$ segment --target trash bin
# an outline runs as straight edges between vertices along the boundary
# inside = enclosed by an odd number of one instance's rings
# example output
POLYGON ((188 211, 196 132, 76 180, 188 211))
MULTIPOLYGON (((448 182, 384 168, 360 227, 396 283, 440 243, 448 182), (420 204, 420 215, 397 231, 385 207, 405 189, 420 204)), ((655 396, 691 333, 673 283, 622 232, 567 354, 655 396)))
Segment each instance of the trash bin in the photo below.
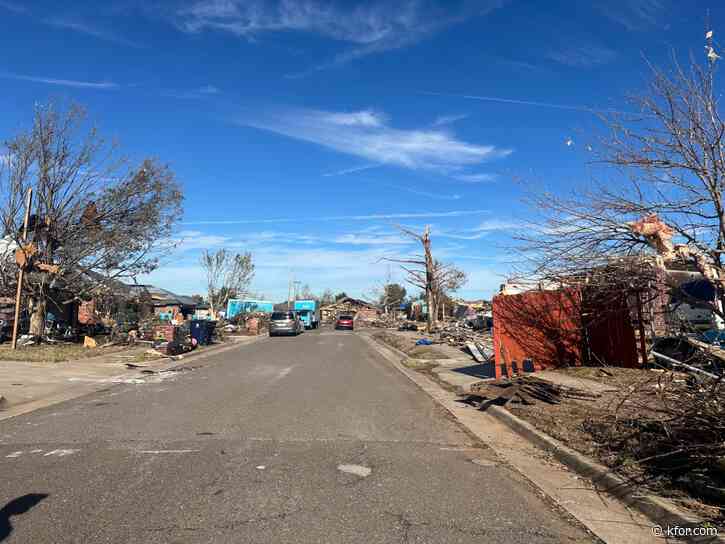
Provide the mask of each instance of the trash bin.
POLYGON ((192 320, 190 326, 190 332, 192 339, 196 340, 196 345, 207 345, 211 343, 212 337, 216 322, 205 320, 192 320))
POLYGON ((207 334, 207 340, 210 345, 213 341, 215 335, 215 331, 217 323, 217 321, 206 320, 207 334))

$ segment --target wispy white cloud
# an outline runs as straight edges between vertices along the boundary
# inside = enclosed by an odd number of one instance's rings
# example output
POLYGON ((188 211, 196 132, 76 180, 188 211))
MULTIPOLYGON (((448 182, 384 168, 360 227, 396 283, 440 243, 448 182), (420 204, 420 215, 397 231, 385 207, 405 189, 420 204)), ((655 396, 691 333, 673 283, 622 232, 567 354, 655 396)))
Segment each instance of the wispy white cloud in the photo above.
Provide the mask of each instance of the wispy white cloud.
POLYGON ((516 59, 498 57, 493 60, 497 64, 513 70, 519 73, 530 74, 532 73, 537 74, 548 71, 548 69, 542 65, 516 59))
POLYGON ((632 113, 619 110, 596 107, 591 107, 580 105, 560 104, 541 101, 524 100, 505 97, 498 97, 468 94, 445 93, 428 91, 422 91, 421 94, 445 97, 455 97, 463 99, 518 105, 541 107, 565 110, 580 111, 590 113, 632 113))
POLYGON ((571 42, 559 48, 550 50, 546 53, 546 57, 558 63, 574 68, 588 68, 612 62, 617 56, 616 51, 605 46, 592 43, 575 43, 571 42))
MULTIPOLYGON (((388 273, 392 273, 392 281, 405 282, 404 273, 397 267, 382 259, 406 255, 410 249, 402 244, 376 245, 352 244, 347 247, 301 247, 297 245, 266 244, 252 250, 257 272, 251 289, 278 301, 286 299, 289 271, 293 273, 295 278, 320 293, 327 288, 337 291, 344 291, 354 296, 361 296, 376 284, 384 280, 388 273)), ((177 292, 190 294, 204 292, 204 274, 195 259, 191 257, 185 260, 175 260, 173 265, 163 267, 140 280, 177 292)), ((461 296, 479 298, 493 294, 502 282, 501 272, 492 266, 497 262, 496 257, 481 256, 469 251, 457 264, 467 272, 470 281, 460 292, 461 296), (478 256, 483 263, 476 262, 478 256)), ((455 260, 462 252, 463 245, 439 245, 435 252, 447 260, 455 260)), ((361 235, 358 240, 365 241, 361 235)))
POLYGON ((221 93, 221 90, 217 87, 213 85, 208 84, 198 89, 198 92, 202 94, 212 95, 216 95, 221 93))
POLYGON ((368 234, 351 233, 340 235, 334 238, 334 242, 338 244, 353 245, 365 245, 369 246, 386 245, 410 245, 412 240, 404 238, 399 235, 392 234, 386 235, 375 235, 375 236, 368 234))
POLYGON ((380 112, 376 112, 371 110, 363 110, 355 112, 337 112, 323 113, 322 121, 335 125, 348 126, 371 127, 381 127, 385 125, 388 120, 388 116, 380 112))
POLYGON ((431 212, 408 212, 386 213, 359 215, 352 215, 293 217, 265 219, 242 219, 214 220, 194 220, 182 222, 185 225, 223 225, 246 224, 289 223, 300 223, 306 221, 312 222, 319 221, 364 221, 375 220, 410 219, 448 218, 488 214, 491 210, 452 210, 454 211, 431 212))
POLYGON ((483 15, 503 5, 507 0, 462 1, 454 2, 407 0, 400 2, 377 0, 355 5, 326 2, 319 0, 196 0, 190 5, 178 9, 173 17, 177 27, 186 32, 195 33, 210 30, 228 32, 251 40, 260 34, 290 31, 316 34, 344 44, 352 44, 351 48, 339 53, 329 60, 314 67, 312 71, 345 63, 372 54, 410 46, 447 27, 477 15, 483 15))
POLYGON ((363 171, 383 166, 379 164, 369 164, 371 165, 366 165, 355 167, 348 168, 328 173, 322 174, 324 177, 328 177, 346 175, 363 171))
POLYGON ((29 13, 27 7, 19 3, 8 1, 10 0, 0 0, 0 8, 10 11, 17 14, 22 14, 29 13))
POLYGON ((670 3, 666 0, 620 0, 616 2, 607 0, 595 2, 594 6, 600 13, 612 21, 621 25, 629 31, 637 31, 659 25, 664 26, 664 20, 667 12, 670 8, 670 3))
POLYGON ((498 176, 494 174, 484 173, 471 173, 465 174, 459 174, 453 175, 454 179, 468 183, 488 183, 492 182, 496 180, 498 176))
POLYGON ((62 29, 70 30, 97 38, 103 40, 121 45, 137 48, 142 48, 146 46, 136 42, 125 38, 109 30, 89 23, 79 19, 64 17, 52 17, 42 21, 44 24, 62 29))
POLYGON ((440 126, 449 125, 464 119, 469 116, 466 114, 453 114, 451 115, 442 115, 437 117, 432 124, 432 126, 436 127, 440 126))
MULTIPOLYGON (((204 275, 198 264, 199 249, 221 247, 252 252, 257 272, 253 286, 253 291, 262 292, 276 300, 283 300, 286 296, 288 276, 291 270, 296 279, 311 286, 314 292, 322 292, 326 287, 338 291, 344 290, 354 296, 362 295, 392 272, 394 281, 405 281, 404 273, 384 259, 410 256, 418 252, 419 244, 405 237, 388 223, 384 222, 355 228, 345 221, 337 221, 330 231, 327 225, 320 233, 299 232, 299 229, 269 230, 230 234, 220 234, 199 229, 189 229, 179 232, 178 236, 187 242, 178 246, 173 260, 169 260, 162 268, 141 280, 182 293, 204 292, 204 275), (334 232, 338 225, 342 225, 343 232, 334 232)), ((496 252, 488 242, 483 246, 475 241, 491 233, 516 228, 516 222, 495 218, 487 218, 477 223, 475 227, 459 231, 447 230, 437 225, 432 225, 436 257, 459 264, 472 280, 463 292, 467 296, 479 297, 492 293, 501 281, 493 277, 501 273, 494 268, 504 262, 500 252, 496 252)))
POLYGON ((522 222, 502 220, 498 219, 489 219, 484 221, 474 228, 456 231, 448 230, 439 230, 434 232, 434 234, 441 237, 462 240, 477 240, 489 235, 490 233, 498 231, 512 231, 519 230, 524 227, 522 222))
POLYGON ((209 234, 194 230, 185 230, 178 233, 173 241, 175 246, 182 251, 189 250, 215 248, 223 246, 230 242, 231 238, 227 236, 209 234))
POLYGON ((79 88, 84 88, 100 90, 114 90, 120 87, 117 83, 111 82, 94 82, 74 80, 60 79, 34 76, 8 73, 0 73, 0 78, 19 80, 52 85, 79 88))
POLYGON ((416 195, 421 196, 432 199, 443 200, 459 200, 463 197, 458 194, 444 194, 440 192, 434 192, 426 191, 410 188, 405 187, 393 186, 394 188, 408 192, 416 195))
POLYGON ((290 110, 262 117, 240 118, 237 123, 277 133, 293 138, 318 144, 331 149, 383 164, 389 164, 411 169, 435 170, 441 172, 455 172, 466 166, 509 155, 511 150, 498 148, 492 145, 478 145, 461 141, 448 131, 430 129, 408 130, 394 128, 387 123, 382 115, 371 116, 366 112, 340 114, 315 110, 290 110))
POLYGON ((159 92, 162 96, 186 100, 192 100, 207 99, 215 96, 221 94, 221 90, 217 87, 209 84, 198 88, 190 89, 163 89, 159 92))

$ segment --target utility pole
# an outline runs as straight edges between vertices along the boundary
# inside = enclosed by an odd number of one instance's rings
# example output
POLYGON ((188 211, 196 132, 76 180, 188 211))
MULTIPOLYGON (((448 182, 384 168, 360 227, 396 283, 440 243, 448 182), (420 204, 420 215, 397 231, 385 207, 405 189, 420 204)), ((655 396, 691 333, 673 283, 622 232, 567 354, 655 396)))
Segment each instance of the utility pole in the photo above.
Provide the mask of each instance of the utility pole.
MULTIPOLYGON (((16 295, 15 306, 12 341, 12 348, 14 351, 17 347, 17 337, 20 315, 20 307, 25 263, 19 267, 18 280, 16 295)), ((28 190, 26 198, 26 203, 23 226, 23 233, 21 251, 24 251, 24 246, 27 240, 27 229, 29 220, 30 210, 32 203, 32 186, 28 190)), ((25 260, 27 263, 27 258, 25 260)))
POLYGON ((290 311, 292 306, 291 302, 292 298, 292 277, 291 270, 289 271, 288 282, 288 296, 287 307, 287 311, 290 311))

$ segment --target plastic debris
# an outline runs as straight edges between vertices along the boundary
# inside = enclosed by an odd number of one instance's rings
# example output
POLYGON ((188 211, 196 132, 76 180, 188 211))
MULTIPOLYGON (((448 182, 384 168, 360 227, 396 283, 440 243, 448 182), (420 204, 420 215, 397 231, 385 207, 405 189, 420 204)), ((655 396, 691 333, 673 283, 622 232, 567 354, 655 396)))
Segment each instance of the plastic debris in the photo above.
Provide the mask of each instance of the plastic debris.
POLYGON ((708 59, 712 62, 714 62, 720 59, 721 57, 715 52, 714 48, 710 46, 706 46, 707 55, 708 59))
POLYGON ((369 467, 361 466, 363 465, 347 464, 342 464, 337 467, 338 470, 342 472, 355 475, 364 478, 370 475, 372 471, 369 467))
POLYGON ((416 345, 423 345, 428 346, 433 344, 433 343, 430 339, 426 338, 422 338, 416 341, 416 345))

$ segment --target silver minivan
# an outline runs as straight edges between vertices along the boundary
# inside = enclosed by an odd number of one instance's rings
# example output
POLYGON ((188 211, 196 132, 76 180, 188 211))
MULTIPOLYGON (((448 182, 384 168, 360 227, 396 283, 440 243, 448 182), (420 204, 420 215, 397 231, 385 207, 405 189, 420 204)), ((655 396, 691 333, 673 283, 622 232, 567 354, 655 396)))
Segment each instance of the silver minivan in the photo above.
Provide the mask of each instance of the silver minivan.
POLYGON ((297 314, 296 312, 288 311, 283 312, 272 312, 269 325, 269 336, 288 335, 297 335, 304 332, 304 324, 297 314))

